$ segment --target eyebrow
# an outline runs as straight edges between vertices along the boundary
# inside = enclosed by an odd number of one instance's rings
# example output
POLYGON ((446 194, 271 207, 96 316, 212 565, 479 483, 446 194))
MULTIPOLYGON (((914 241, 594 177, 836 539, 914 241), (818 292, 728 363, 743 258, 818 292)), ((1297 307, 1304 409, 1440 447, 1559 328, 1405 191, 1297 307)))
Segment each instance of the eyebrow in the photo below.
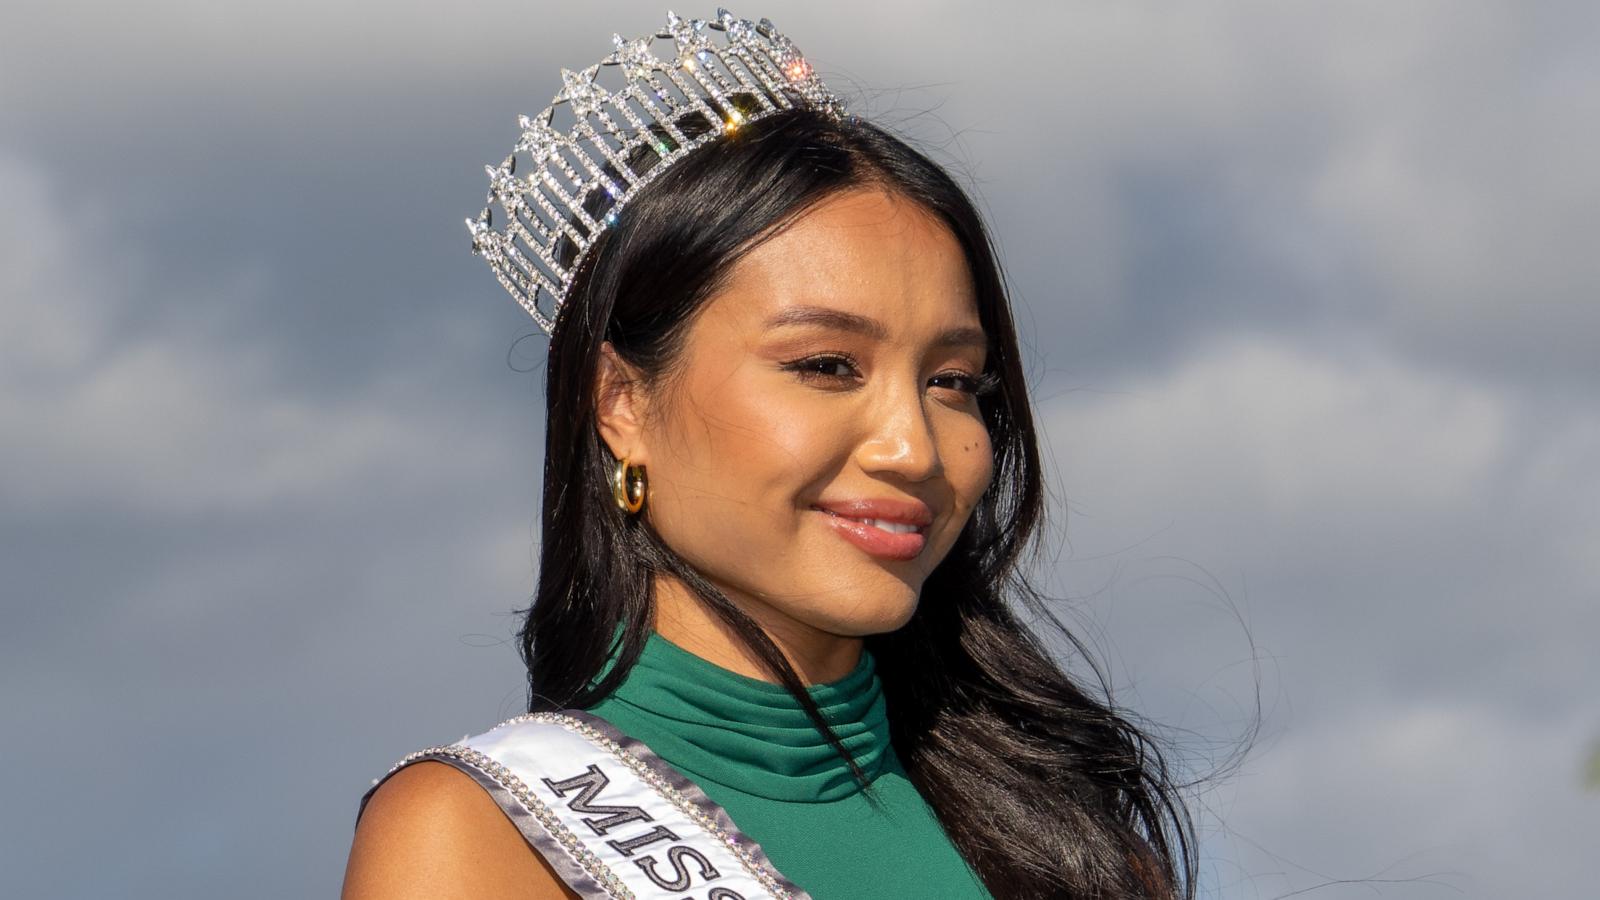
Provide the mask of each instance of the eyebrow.
MULTIPOLYGON (((888 329, 876 319, 842 310, 821 306, 801 305, 787 308, 768 318, 763 325, 767 328, 798 327, 821 327, 856 333, 881 341, 887 339, 888 329)), ((980 327, 960 326, 945 330, 935 338, 934 345, 942 347, 968 346, 982 349, 988 346, 987 336, 980 327)))

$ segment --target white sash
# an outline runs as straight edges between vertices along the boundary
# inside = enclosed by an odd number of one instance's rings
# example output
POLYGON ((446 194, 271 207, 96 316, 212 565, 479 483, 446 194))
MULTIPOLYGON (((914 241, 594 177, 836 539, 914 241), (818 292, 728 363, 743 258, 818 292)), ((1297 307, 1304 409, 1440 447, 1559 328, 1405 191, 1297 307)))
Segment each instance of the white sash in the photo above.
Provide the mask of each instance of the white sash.
POLYGON ((640 741, 622 734, 604 720, 581 711, 519 715, 482 734, 407 755, 388 774, 421 760, 440 760, 469 774, 488 792, 529 842, 582 898, 670 898, 674 900, 810 900, 809 895, 779 874, 757 843, 740 833, 726 812, 640 741))

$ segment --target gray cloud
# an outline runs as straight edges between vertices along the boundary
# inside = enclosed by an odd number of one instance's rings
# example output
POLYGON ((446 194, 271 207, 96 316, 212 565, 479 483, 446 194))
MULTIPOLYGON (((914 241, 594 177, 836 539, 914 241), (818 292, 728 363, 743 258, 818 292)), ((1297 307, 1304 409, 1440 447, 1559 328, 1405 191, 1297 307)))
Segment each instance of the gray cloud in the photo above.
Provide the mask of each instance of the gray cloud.
POLYGON ((1533 423, 1516 414, 1517 394, 1380 354, 1354 352, 1342 357, 1255 336, 1213 345, 1168 375, 1130 381, 1109 392, 1073 391, 1044 407, 1072 514, 1067 523, 1070 551, 1057 568, 1058 578, 1094 596, 1095 631, 1114 635, 1115 657, 1137 707, 1200 732, 1224 750, 1247 722, 1257 654, 1267 710, 1265 741, 1240 778, 1222 789, 1225 845, 1265 897, 1316 882, 1310 872, 1415 877, 1438 871, 1469 896, 1568 896, 1583 857, 1564 835, 1591 833, 1595 806, 1575 789, 1581 749, 1600 718, 1600 704, 1573 691, 1600 678, 1589 638, 1600 628, 1599 585, 1588 551, 1600 538, 1594 473, 1600 418, 1591 414, 1533 423), (1279 865, 1249 844, 1253 839, 1305 870, 1279 880, 1279 865), (1521 860, 1539 860, 1539 874, 1523 873, 1521 860), (1326 840, 1331 821, 1350 840, 1326 840), (1531 891, 1526 876, 1549 888, 1531 891))

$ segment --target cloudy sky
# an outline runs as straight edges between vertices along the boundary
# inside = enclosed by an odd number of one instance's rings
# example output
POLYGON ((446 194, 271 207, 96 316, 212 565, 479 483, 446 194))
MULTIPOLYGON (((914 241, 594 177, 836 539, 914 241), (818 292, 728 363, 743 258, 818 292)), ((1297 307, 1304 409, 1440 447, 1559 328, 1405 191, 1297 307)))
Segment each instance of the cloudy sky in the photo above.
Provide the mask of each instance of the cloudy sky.
MULTIPOLYGON (((1600 6, 1580 0, 802 3, 733 10, 774 19, 862 113, 919 141, 979 193, 1004 248, 1050 458, 1051 547, 1038 577, 1105 660, 1122 701, 1164 724, 1195 770, 1223 760, 1260 711, 1259 735, 1242 765, 1198 795, 1207 898, 1575 898, 1592 896, 1600 793, 1583 789, 1584 756, 1600 735, 1600 303, 1600 6)), ((462 220, 480 207, 485 174, 557 88, 559 66, 582 67, 665 15, 661 3, 9 3, 0 14, 0 556, 7 578, 0 604, 0 894, 11 897, 288 898, 336 893, 359 795, 396 757, 519 712, 522 675, 508 636, 535 580, 543 338, 469 251, 462 220)))

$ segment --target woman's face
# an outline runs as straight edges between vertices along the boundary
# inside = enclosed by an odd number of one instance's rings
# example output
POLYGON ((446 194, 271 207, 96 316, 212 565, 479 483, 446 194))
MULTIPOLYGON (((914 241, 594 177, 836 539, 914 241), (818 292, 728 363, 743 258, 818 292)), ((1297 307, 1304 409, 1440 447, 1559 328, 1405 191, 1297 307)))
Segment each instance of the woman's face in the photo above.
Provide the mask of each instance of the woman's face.
POLYGON ((648 492, 643 513, 662 537, 785 645, 853 638, 895 630, 911 617, 926 578, 954 543, 993 475, 992 448, 974 391, 984 370, 986 350, 968 267, 955 235, 923 207, 879 189, 855 189, 827 199, 739 261, 690 326, 679 371, 628 416, 601 412, 602 431, 613 451, 646 466, 648 492))

